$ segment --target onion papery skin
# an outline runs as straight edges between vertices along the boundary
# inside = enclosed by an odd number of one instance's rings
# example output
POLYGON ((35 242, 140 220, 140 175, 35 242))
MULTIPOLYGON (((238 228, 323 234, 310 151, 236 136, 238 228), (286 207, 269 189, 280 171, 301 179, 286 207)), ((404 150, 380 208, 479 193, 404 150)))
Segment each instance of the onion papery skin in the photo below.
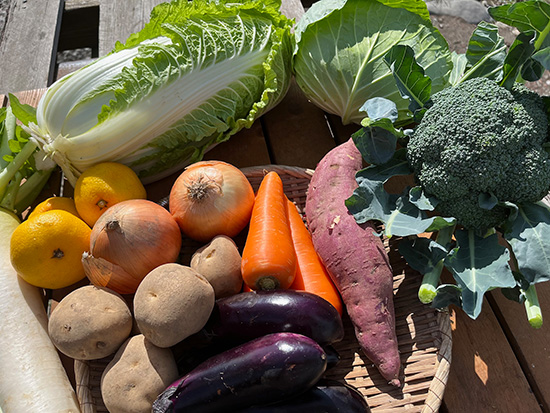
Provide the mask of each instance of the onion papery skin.
POLYGON ((148 200, 135 199, 120 202, 107 209, 99 218, 92 229, 90 240, 90 252, 83 255, 82 261, 88 277, 93 284, 110 288, 122 294, 129 294, 134 293, 142 279, 152 270, 160 265, 177 261, 181 249, 182 241, 181 232, 177 223, 168 211, 160 205, 148 200))
POLYGON ((184 235, 194 240, 202 242, 208 242, 218 235, 225 235, 229 237, 235 237, 246 227, 250 220, 255 197, 253 188, 243 172, 233 165, 220 161, 202 161, 191 165, 176 179, 170 193, 169 202, 169 209, 184 235))

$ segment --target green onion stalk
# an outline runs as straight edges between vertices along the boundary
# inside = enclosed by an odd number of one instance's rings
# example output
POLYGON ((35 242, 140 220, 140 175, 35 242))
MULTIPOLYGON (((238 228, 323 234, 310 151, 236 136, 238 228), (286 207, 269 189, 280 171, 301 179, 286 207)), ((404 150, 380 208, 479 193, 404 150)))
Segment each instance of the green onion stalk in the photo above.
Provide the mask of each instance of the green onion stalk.
POLYGON ((14 95, 10 95, 11 106, 1 108, 0 115, 0 208, 20 216, 34 201, 38 197, 48 180, 56 165, 50 160, 46 159, 37 142, 28 136, 17 121, 24 123, 33 118, 34 110, 31 106, 21 104, 14 95))

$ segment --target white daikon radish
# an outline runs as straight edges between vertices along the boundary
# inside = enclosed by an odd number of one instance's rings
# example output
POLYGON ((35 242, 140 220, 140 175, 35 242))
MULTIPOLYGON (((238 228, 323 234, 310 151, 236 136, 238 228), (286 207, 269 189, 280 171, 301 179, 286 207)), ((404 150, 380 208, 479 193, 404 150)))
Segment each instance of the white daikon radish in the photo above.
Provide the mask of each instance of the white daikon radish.
POLYGON ((0 412, 7 413, 67 413, 80 412, 78 401, 59 356, 47 333, 47 317, 39 289, 28 284, 17 275, 10 262, 10 237, 20 221, 14 215, 4 210, 0 211, 0 348, 0 412))

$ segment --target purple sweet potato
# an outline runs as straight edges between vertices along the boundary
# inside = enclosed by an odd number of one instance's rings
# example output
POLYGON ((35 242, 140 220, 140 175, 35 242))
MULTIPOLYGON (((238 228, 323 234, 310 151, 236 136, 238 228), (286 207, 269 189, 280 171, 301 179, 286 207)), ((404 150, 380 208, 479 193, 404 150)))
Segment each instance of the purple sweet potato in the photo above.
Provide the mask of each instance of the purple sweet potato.
POLYGON ((355 174, 362 166, 362 156, 351 139, 328 152, 317 166, 310 183, 306 200, 305 211, 307 222, 317 251, 339 291, 355 329, 357 340, 366 356, 375 364, 383 377, 395 386, 401 386, 399 380, 401 365, 395 328, 395 320, 393 298, 393 272, 381 238, 374 233, 375 228, 372 223, 358 224, 345 205, 345 200, 350 197, 357 186, 355 174))

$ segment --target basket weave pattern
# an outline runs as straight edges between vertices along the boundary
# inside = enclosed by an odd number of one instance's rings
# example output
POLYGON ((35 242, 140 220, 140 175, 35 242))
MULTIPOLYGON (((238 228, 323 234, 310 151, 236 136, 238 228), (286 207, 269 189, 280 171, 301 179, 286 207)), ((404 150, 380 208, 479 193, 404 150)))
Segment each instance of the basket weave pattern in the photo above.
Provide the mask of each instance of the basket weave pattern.
MULTIPOLYGON (((396 329, 403 368, 403 386, 399 390, 386 382, 367 358, 363 356, 354 334, 353 327, 348 318, 344 316, 345 336, 343 341, 334 345, 340 356, 340 362, 326 373, 326 377, 348 383, 358 389, 365 397, 373 412, 379 413, 400 411, 430 413, 439 411, 450 368, 452 343, 450 318, 448 312, 435 310, 419 302, 417 292, 422 278, 420 274, 408 268, 397 250, 399 239, 385 242, 394 274, 394 301, 396 320, 396 329)), ((111 358, 86 361, 75 360, 75 374, 77 395, 84 413, 107 412, 101 398, 100 389, 101 374, 111 358)), ((287 197, 296 204, 301 213, 304 209, 307 190, 313 171, 309 169, 276 165, 257 166, 242 169, 256 191, 266 171, 276 171, 282 179, 287 197)), ((197 243, 185 241, 182 250, 183 264, 200 245, 197 243)), ((238 238, 234 241, 242 247, 245 238, 238 238)))

